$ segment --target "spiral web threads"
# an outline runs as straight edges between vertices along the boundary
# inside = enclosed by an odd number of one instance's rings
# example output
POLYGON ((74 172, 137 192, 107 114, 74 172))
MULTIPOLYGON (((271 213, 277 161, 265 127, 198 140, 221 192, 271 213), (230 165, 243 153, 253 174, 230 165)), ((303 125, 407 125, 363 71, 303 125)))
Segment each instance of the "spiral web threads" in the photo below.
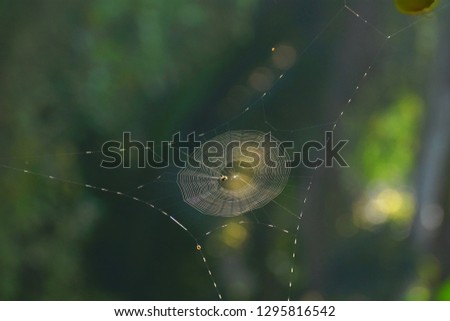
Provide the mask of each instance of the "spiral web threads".
MULTIPOLYGON (((289 175, 289 170, 282 166, 278 169, 256 168, 253 177, 254 181, 250 181, 247 187, 243 187, 241 191, 224 191, 219 179, 222 174, 223 168, 213 169, 207 167, 201 162, 201 168, 192 168, 188 167, 180 171, 177 179, 184 201, 202 213, 222 217, 238 216, 258 208, 262 207, 272 201, 282 192, 289 175), (276 179, 275 184, 272 180, 268 186, 269 180, 276 179)), ((202 260, 218 298, 222 300, 222 295, 211 270, 199 240, 186 226, 169 213, 154 204, 125 192, 117 191, 108 188, 86 184, 8 165, 0 164, 2 168, 61 182, 123 197, 145 205, 165 216, 190 236, 194 242, 197 250, 201 256, 202 260)), ((384 41, 380 47, 379 52, 396 36, 409 29, 416 24, 422 21, 427 17, 418 17, 409 24, 391 33, 387 33, 374 26, 353 7, 351 1, 345 0, 342 5, 333 17, 305 49, 306 52, 325 29, 329 28, 336 17, 346 12, 352 15, 363 24, 367 25, 383 37, 384 41)), ((296 259, 299 240, 299 233, 304 211, 303 208, 297 216, 297 223, 294 231, 279 228, 268 223, 264 226, 274 229, 278 229, 287 234, 293 236, 293 246, 287 299, 291 301, 296 259)), ((350 106, 365 80, 369 75, 378 57, 378 53, 374 60, 362 74, 352 93, 342 108, 338 111, 336 120, 328 124, 334 133, 346 110, 350 106)), ((217 141, 226 142, 234 139, 238 141, 255 140, 261 139, 262 132, 250 131, 229 131, 212 138, 217 141)), ((230 122, 257 107, 263 102, 270 90, 259 96, 253 104, 242 109, 230 122)), ((308 184, 306 194, 301 202, 303 207, 308 203, 314 180, 314 174, 308 184)), ((436 15, 449 7, 450 3, 442 1, 440 8, 436 9, 436 15)), ((98 151, 87 151, 83 153, 68 153, 65 155, 78 154, 84 154, 89 155, 99 153, 98 151)), ((272 126, 264 113, 264 121, 274 130, 284 130, 272 126)), ((285 73, 280 73, 274 85, 284 80, 285 73)), ((225 224, 218 227, 214 231, 222 229, 229 225, 225 224)), ((201 152, 196 151, 196 157, 202 158, 201 152)), ((205 232, 204 236, 210 235, 213 231, 205 232)), ((238 224, 249 224, 245 221, 239 221, 238 224)), ((265 112, 264 105, 261 112, 265 112)), ((298 129, 287 130, 293 132, 298 129)), ((313 168, 315 173, 318 168, 313 168)))
MULTIPOLYGON (((200 168, 188 166, 180 171, 177 180, 185 202, 202 213, 215 216, 228 217, 237 216, 264 206, 281 193, 286 185, 289 176, 290 170, 287 166, 288 157, 286 153, 280 155, 276 152, 270 154, 275 166, 271 167, 263 161, 269 151, 258 147, 253 151, 259 155, 260 160, 256 166, 246 169, 251 171, 248 175, 244 169, 234 168, 230 169, 226 166, 241 166, 237 163, 249 161, 238 148, 232 155, 225 155, 228 159, 215 168, 208 167, 200 160, 200 168), (232 180, 236 181, 234 186, 232 180), (222 176, 225 182, 221 181, 222 176), (230 182, 229 186, 225 185, 230 182)), ((256 131, 230 131, 210 139, 224 147, 233 142, 254 142, 260 144, 264 141, 264 133, 256 131)), ((198 149, 193 158, 203 160, 202 150, 198 149)), ((280 142, 276 142, 278 148, 273 148, 278 150, 280 142)))

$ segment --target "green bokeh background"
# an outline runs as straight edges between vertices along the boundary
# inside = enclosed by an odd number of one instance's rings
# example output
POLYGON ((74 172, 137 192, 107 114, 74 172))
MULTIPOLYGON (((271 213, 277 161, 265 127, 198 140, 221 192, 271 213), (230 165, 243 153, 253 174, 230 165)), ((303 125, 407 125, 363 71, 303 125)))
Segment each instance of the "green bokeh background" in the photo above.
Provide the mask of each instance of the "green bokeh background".
MULTIPOLYGON (((275 130, 275 136, 301 143, 310 139, 320 140, 338 117, 337 138, 350 140, 343 152, 350 168, 319 168, 314 174, 314 182, 306 205, 302 205, 311 170, 298 170, 280 201, 295 212, 303 211, 291 297, 295 299, 382 300, 450 300, 449 176, 448 133, 438 122, 450 107, 448 99, 441 108, 434 98, 448 95, 448 87, 442 81, 450 71, 438 63, 448 31, 448 1, 443 1, 434 13, 413 18, 397 12, 393 1, 363 0, 342 0, 299 1, 281 0, 232 0, 222 1, 164 0, 22 1, 0 0, 0 198, 0 300, 217 300, 217 295, 192 239, 170 220, 147 206, 119 196, 85 188, 83 183, 129 193, 156 203, 198 235, 229 221, 207 217, 189 208, 178 196, 174 170, 130 169, 102 170, 98 153, 85 155, 84 151, 98 151, 105 140, 120 139, 123 131, 130 131, 136 140, 167 140, 176 132, 207 132, 207 138, 231 129, 270 130, 263 117, 264 108, 268 122, 278 129, 301 129, 295 132, 275 130), (427 207, 433 222, 424 232, 419 213, 427 207), (437 159, 426 147, 435 141, 443 151, 437 159), (430 198, 421 198, 424 183, 436 187, 430 198), (41 175, 22 173, 25 168, 41 175), (134 189, 141 184, 147 184, 143 191, 134 189), (49 174, 65 181, 48 179, 49 174)), ((242 230, 219 231, 203 242, 207 259, 225 300, 287 299, 292 238, 254 224, 244 228, 242 242, 232 243, 242 230)), ((272 205, 247 217, 252 222, 272 220, 293 231, 297 223, 285 211, 272 205)))

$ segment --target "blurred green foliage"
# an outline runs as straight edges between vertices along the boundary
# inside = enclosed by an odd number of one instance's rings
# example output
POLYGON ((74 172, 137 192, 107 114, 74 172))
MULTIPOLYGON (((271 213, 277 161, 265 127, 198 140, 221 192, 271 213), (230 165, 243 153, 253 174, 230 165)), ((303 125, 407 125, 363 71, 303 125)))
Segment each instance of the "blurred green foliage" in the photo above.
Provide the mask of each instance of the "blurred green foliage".
MULTIPOLYGON (((345 109, 345 114, 338 126, 338 137, 351 140, 344 156, 350 160, 350 169, 320 169, 303 217, 293 299, 450 299, 449 260, 443 253, 449 241, 443 231, 434 254, 424 259, 415 252, 409 238, 414 211, 414 176, 420 153, 423 120, 427 113, 425 84, 437 41, 434 19, 413 26, 410 19, 397 13, 391 1, 346 1, 378 28, 388 33, 409 26, 403 34, 391 41, 380 55, 376 55, 385 39, 375 30, 344 9, 340 1, 204 1, 166 0, 22 1, 0 0, 0 71, 0 164, 15 168, 0 168, 0 300, 116 299, 121 300, 198 299, 217 299, 211 282, 191 239, 170 220, 149 208, 114 195, 94 192, 81 184, 89 184, 127 192, 141 184, 151 182, 160 173, 150 170, 100 170, 98 155, 88 156, 82 151, 99 149, 105 140, 120 139, 123 131, 131 131, 137 140, 166 140, 177 131, 226 131, 230 126, 220 126, 248 106, 259 112, 237 118, 232 126, 248 129, 268 129, 260 112, 263 104, 268 111, 268 120, 278 128, 307 128, 297 133, 279 133, 298 142, 322 138, 326 125, 345 109), (367 80, 360 81, 368 65, 374 66, 367 80), (266 89, 269 93, 262 103, 258 98, 266 89), (24 168, 43 175, 23 174, 24 168), (358 83, 362 87, 355 95, 351 94, 358 83), (66 181, 48 179, 48 174, 66 181), (286 75, 280 82, 276 80, 279 74, 286 75), (344 108, 349 97, 355 100, 344 108)), ((224 231, 211 237, 205 250, 226 299, 284 299, 287 295, 292 239, 257 227, 224 231)), ((209 227, 222 225, 222 221, 202 216, 178 201, 167 206, 192 228, 205 232, 209 227)), ((140 197, 153 200, 158 194, 176 192, 176 186, 153 184, 140 197)), ((303 202, 303 181, 288 191, 284 200, 290 207, 303 202)), ((283 220, 287 214, 276 206, 269 206, 260 214, 283 220)), ((448 229, 447 217, 440 230, 448 229)))
POLYGON ((398 97, 399 100, 388 106, 386 110, 380 115, 375 115, 368 122, 366 137, 361 140, 358 154, 362 155, 363 164, 361 169, 368 181, 384 181, 392 183, 396 183, 410 176, 418 155, 419 129, 420 121, 423 108, 423 103, 419 97, 408 95, 398 97))

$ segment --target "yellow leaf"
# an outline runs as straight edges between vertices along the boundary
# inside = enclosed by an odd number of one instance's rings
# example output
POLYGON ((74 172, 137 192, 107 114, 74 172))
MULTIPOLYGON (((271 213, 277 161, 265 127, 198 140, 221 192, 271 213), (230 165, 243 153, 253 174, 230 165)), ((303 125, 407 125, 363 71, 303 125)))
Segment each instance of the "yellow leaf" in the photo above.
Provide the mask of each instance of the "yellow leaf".
POLYGON ((439 0, 395 0, 396 5, 398 10, 402 13, 407 14, 414 15, 427 13, 435 9, 439 2, 439 0))

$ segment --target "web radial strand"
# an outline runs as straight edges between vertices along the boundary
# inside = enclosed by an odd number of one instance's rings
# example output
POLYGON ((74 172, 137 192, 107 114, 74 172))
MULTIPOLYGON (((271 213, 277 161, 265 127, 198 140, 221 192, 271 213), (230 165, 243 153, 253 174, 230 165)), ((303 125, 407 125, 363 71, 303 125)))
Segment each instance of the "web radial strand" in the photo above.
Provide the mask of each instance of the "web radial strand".
POLYGON ((241 144, 248 142, 258 143, 257 147, 247 149, 259 157, 259 162, 254 162, 254 158, 250 157, 242 152, 243 148, 234 148, 232 153, 226 151, 218 167, 213 168, 205 165, 205 158, 202 149, 198 148, 191 156, 199 162, 199 167, 189 165, 178 172, 177 181, 185 202, 202 213, 208 215, 227 217, 238 216, 266 205, 280 194, 286 186, 290 172, 288 165, 289 157, 286 151, 279 148, 281 143, 272 136, 271 140, 275 143, 274 148, 263 148, 262 142, 265 138, 265 133, 253 130, 227 131, 211 139, 221 145, 227 151, 227 146, 232 142, 237 142, 241 144), (268 164, 264 161, 268 155, 274 164, 268 164))

